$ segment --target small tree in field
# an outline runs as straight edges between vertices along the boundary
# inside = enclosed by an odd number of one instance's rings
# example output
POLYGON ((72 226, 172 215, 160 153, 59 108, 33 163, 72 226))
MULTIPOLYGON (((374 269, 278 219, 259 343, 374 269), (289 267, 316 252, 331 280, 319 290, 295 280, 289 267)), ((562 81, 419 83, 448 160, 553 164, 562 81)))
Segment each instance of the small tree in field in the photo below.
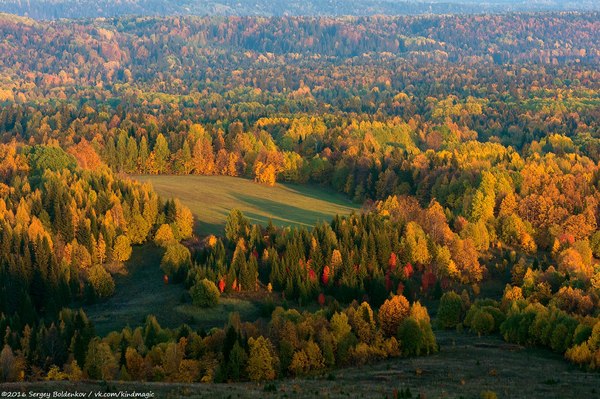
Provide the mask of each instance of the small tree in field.
POLYGON ((88 278, 89 282, 93 288, 96 295, 100 298, 106 298, 110 296, 114 293, 115 288, 115 284, 113 279, 111 275, 105 270, 103 266, 95 265, 89 271, 88 278))
POLYGON ((220 294, 219 290, 213 282, 207 279, 203 279, 195 285, 191 290, 191 294, 193 301, 194 305, 201 307, 212 307, 217 306, 219 302, 220 294))

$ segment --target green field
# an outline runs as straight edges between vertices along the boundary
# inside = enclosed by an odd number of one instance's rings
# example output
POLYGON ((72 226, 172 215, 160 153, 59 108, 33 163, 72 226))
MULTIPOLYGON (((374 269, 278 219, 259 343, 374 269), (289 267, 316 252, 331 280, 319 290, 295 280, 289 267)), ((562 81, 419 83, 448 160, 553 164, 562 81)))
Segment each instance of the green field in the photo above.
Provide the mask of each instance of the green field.
POLYGON ((198 235, 222 234, 226 218, 230 210, 234 208, 241 210, 252 223, 267 224, 270 217, 274 224, 281 226, 312 226, 320 221, 329 221, 336 214, 348 214, 358 209, 358 205, 351 202, 348 198, 329 189, 321 187, 281 184, 271 187, 258 184, 246 179, 222 176, 187 176, 153 175, 132 177, 143 182, 150 182, 158 193, 165 198, 178 198, 190 208, 197 220, 195 230, 198 235))

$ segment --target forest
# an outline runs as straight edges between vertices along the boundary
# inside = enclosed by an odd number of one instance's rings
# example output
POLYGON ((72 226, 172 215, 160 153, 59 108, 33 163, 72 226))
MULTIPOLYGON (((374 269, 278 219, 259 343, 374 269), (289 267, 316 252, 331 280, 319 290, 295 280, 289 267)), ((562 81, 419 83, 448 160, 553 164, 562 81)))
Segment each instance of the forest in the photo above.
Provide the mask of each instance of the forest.
POLYGON ((0 14, 0 330, 3 340, 0 362, 0 381, 93 380, 200 382, 270 381, 281 378, 326 375, 340 369, 389 359, 433 355, 442 349, 436 337, 451 332, 472 338, 497 335, 510 344, 552 351, 574 366, 598 375, 600 356, 600 13, 555 12, 535 14, 341 17, 131 17, 45 21, 0 14), (253 223, 242 211, 231 209, 221 234, 196 229, 202 217, 177 198, 161 197, 139 175, 228 176, 250 180, 262 187, 292 184, 331 188, 354 202, 359 210, 308 227, 253 223), (250 321, 234 311, 225 324, 199 330, 186 325, 164 327, 154 314, 139 315, 140 323, 99 336, 84 308, 111 299, 131 264, 132 251, 156 248, 165 284, 183 286, 182 302, 199 309, 215 308, 223 298, 242 298, 259 304, 261 317, 250 321))

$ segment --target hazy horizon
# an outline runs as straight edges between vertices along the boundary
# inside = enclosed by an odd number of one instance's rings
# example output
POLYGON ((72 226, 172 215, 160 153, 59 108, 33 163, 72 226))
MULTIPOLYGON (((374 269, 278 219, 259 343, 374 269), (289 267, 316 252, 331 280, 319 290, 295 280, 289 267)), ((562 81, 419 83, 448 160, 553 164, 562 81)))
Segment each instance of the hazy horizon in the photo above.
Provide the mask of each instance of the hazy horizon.
POLYGON ((535 0, 531 1, 517 0, 491 0, 482 2, 473 0, 333 0, 187 0, 180 1, 170 0, 131 0, 127 1, 97 0, 31 0, 24 2, 20 0, 0 0, 0 12, 40 19, 115 17, 126 15, 162 16, 177 15, 264 16, 336 16, 349 15, 362 16, 382 14, 387 15, 455 14, 558 11, 600 11, 600 3, 593 0, 576 1, 572 0, 535 0))

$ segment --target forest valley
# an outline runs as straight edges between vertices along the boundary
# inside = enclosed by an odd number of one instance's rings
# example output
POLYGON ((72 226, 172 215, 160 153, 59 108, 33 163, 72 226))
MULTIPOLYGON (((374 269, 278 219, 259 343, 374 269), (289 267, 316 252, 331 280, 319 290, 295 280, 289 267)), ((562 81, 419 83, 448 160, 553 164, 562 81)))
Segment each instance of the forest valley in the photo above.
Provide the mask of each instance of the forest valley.
POLYGON ((0 333, 0 381, 85 379, 194 382, 263 381, 286 376, 309 375, 386 358, 432 354, 439 350, 434 331, 449 329, 469 330, 477 335, 500 334, 507 342, 548 348, 583 368, 600 369, 600 19, 598 12, 493 15, 316 18, 290 17, 152 17, 43 22, 0 14, 0 333), (332 187, 363 206, 360 212, 311 227, 293 228, 252 224, 241 211, 231 210, 222 236, 194 234, 194 215, 178 200, 160 198, 149 184, 135 182, 135 174, 222 175, 243 177, 265 185, 289 182, 332 187), (264 298, 265 317, 244 321, 234 312, 225 326, 197 331, 186 325, 164 329, 152 314, 141 324, 99 337, 81 305, 108 299, 116 290, 114 275, 125 273, 133 248, 143 245, 162 247, 161 267, 170 284, 183 284, 189 292, 185 300, 199 307, 214 307, 222 297, 257 292, 264 298))

